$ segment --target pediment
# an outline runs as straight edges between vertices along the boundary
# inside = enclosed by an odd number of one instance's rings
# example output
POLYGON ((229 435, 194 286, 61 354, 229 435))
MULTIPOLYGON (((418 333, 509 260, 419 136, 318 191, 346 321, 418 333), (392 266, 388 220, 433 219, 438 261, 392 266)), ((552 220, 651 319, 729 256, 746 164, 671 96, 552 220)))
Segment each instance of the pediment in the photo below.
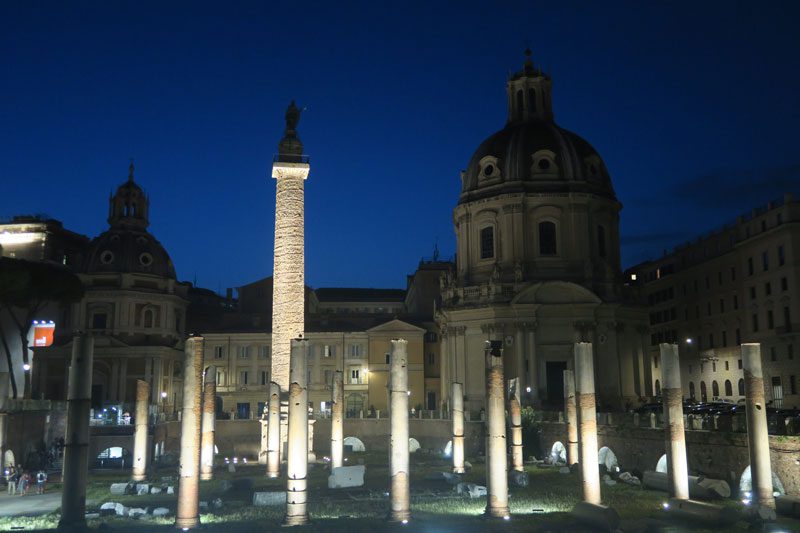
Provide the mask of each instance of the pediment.
POLYGON ((425 329, 416 326, 398 319, 393 319, 389 321, 369 329, 366 331, 373 333, 379 333, 384 332, 388 333, 393 332, 400 332, 405 331, 419 333, 424 333, 425 329))

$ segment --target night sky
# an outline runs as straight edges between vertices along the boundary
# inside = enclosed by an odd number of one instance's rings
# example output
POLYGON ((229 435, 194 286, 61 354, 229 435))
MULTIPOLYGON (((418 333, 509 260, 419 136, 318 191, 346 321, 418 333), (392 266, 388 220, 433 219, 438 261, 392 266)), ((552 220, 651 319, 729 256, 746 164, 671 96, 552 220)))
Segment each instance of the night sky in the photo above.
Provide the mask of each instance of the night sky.
POLYGON ((437 242, 443 258, 452 256, 455 246, 451 215, 459 194, 459 174, 482 139, 503 127, 506 117, 505 81, 508 71, 520 69, 528 42, 535 62, 552 75, 555 121, 589 140, 605 160, 620 200, 623 265, 629 266, 715 227, 787 191, 799 192, 800 44, 799 2, 361 2, 218 2, 37 2, 4 0, 0 12, 0 217, 43 212, 63 221, 67 228, 93 237, 106 229, 107 195, 126 179, 130 157, 135 158, 137 182, 151 195, 151 231, 170 252, 180 278, 216 290, 248 283, 271 274, 275 186, 269 168, 283 129, 285 108, 292 98, 307 108, 298 127, 312 166, 306 186, 306 282, 312 286, 402 287, 422 256, 430 257, 437 242))

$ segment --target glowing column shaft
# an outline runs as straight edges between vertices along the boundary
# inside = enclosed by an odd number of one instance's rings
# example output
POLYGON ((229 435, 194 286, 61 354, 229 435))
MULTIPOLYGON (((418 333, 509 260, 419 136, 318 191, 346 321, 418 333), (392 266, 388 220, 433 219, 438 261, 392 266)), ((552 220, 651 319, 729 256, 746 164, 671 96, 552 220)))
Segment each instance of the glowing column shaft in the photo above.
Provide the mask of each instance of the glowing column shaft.
POLYGON ((280 386, 273 381, 269 385, 268 411, 267 414, 267 477, 276 478, 280 476, 281 440, 280 415, 280 386))
POLYGON ((147 458, 148 408, 149 404, 150 386, 148 382, 141 380, 137 380, 136 391, 135 420, 133 465, 132 470, 132 481, 141 481, 146 480, 147 458))
POLYGON ((304 183, 309 171, 309 165, 304 163, 274 162, 272 175, 276 180, 276 200, 273 283, 272 346, 271 373, 272 378, 284 391, 288 390, 291 340, 302 335, 304 328, 304 183))
POLYGON ((463 384, 455 382, 451 384, 451 393, 452 397, 451 401, 452 431, 452 447, 453 473, 465 473, 464 433, 465 424, 464 415, 463 384))
POLYGON ((343 426, 343 372, 338 370, 334 372, 333 383, 331 417, 331 467, 335 468, 343 466, 343 441, 344 437, 343 426))
POLYGON ((689 500, 689 488, 688 471, 684 425, 682 392, 678 346, 674 344, 661 343, 660 348, 660 355, 662 363, 662 372, 663 384, 662 389, 664 414, 665 420, 667 466, 669 479, 670 493, 676 499, 689 500))
POLYGON ((579 437, 580 463, 583 497, 584 501, 593 504, 599 505, 601 500, 598 458, 595 387, 594 382, 592 343, 576 343, 574 347, 577 409, 579 424, 579 437))
POLYGON ((509 399, 509 411, 511 442, 512 469, 520 472, 524 471, 524 459, 522 437, 521 405, 519 395, 519 378, 512 379, 511 393, 509 399))
POLYGON ((389 384, 390 402, 390 426, 391 430, 390 441, 391 511, 390 520, 400 522, 407 521, 410 517, 410 488, 409 451, 409 411, 407 341, 403 339, 393 339, 390 360, 390 380, 389 384))
POLYGON ((752 484, 752 502, 757 505, 775 509, 775 502, 773 490, 768 430, 761 354, 759 343, 746 343, 741 345, 741 353, 744 373, 746 408, 746 420, 752 484))
POLYGON ((214 454, 215 442, 215 408, 216 386, 216 371, 214 367, 210 367, 206 373, 203 391, 202 419, 201 428, 201 455, 200 480, 209 480, 213 479, 214 454))
POLYGON ((289 394, 287 468, 287 504, 284 524, 288 526, 302 525, 308 523, 307 502, 308 440, 308 394, 306 386, 307 376, 307 365, 308 341, 303 339, 297 339, 291 341, 291 364, 289 394))
POLYGON ((563 370, 565 410, 565 418, 567 433, 567 444, 566 448, 567 456, 567 465, 572 465, 579 462, 578 441, 578 434, 577 411, 575 391, 575 380, 573 370, 563 370))
POLYGON ((484 513, 491 517, 504 518, 509 515, 508 498, 508 474, 506 448, 506 433, 504 391, 504 380, 502 350, 502 341, 487 341, 485 350, 486 364, 486 428, 487 436, 486 453, 487 505, 484 513))
POLYGON ((91 397, 93 356, 94 341, 93 337, 79 333, 73 339, 73 348, 69 373, 67 423, 63 464, 62 512, 59 526, 80 529, 85 526, 86 489, 88 466, 89 438, 89 424, 91 397))
POLYGON ((183 393, 181 419, 181 447, 179 475, 178 502, 175 526, 181 528, 192 528, 200 526, 199 513, 199 483, 201 420, 202 376, 203 362, 203 337, 192 337, 186 340, 183 370, 183 393))

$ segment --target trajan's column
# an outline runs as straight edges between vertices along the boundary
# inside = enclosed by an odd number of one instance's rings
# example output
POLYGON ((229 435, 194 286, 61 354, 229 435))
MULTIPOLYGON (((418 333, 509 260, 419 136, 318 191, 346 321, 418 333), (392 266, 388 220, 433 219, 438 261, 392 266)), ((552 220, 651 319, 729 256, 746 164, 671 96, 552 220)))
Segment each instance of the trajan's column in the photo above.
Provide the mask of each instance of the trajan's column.
POLYGON ((273 289, 272 340, 271 380, 277 383, 285 393, 289 387, 289 366, 291 346, 291 339, 302 336, 304 329, 304 184, 310 169, 307 158, 303 156, 303 145, 297 135, 297 127, 301 112, 293 100, 286 111, 286 130, 278 148, 278 154, 273 163, 272 175, 277 181, 276 196, 273 289))

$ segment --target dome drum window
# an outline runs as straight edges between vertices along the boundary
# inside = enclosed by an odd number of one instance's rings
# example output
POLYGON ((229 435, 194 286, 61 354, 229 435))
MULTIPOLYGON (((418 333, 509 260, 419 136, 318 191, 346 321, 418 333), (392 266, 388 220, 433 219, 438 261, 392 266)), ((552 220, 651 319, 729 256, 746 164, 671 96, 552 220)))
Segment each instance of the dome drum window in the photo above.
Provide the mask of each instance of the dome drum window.
POLYGON ((480 229, 480 259, 490 259, 494 257, 494 228, 491 226, 480 229))
POLYGON ((556 158, 556 154, 549 150, 539 150, 532 155, 532 162, 531 173, 533 176, 544 175, 550 176, 558 174, 559 169, 555 162, 556 158))
POLYGON ((114 260, 114 253, 109 250, 104 250, 100 255, 100 262, 105 265, 111 264, 114 260))
POLYGON ((139 262, 142 266, 149 267, 153 262, 153 258, 151 254, 145 252, 139 255, 139 262))
POLYGON ((549 221, 543 221, 538 223, 539 254, 543 256, 554 256, 558 254, 557 237, 557 230, 555 222, 549 221))
POLYGON ((500 179, 501 175, 498 164, 497 158, 492 156, 485 156, 479 163, 480 167, 479 179, 480 181, 500 179))

